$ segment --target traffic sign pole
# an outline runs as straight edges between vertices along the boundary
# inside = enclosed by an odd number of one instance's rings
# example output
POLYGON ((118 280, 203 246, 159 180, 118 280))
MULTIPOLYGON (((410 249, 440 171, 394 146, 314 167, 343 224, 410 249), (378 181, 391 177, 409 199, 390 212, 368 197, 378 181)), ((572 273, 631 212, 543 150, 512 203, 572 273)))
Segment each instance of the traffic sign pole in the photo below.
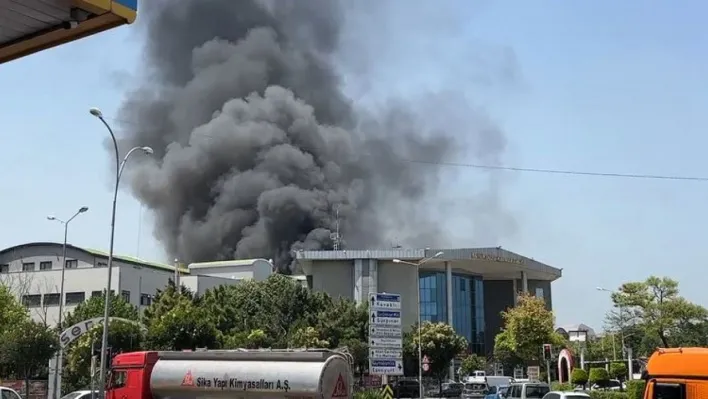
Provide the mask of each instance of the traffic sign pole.
POLYGON ((370 374, 389 376, 403 375, 402 341, 401 304, 401 294, 375 293, 369 296, 370 309, 369 332, 369 368, 370 374))

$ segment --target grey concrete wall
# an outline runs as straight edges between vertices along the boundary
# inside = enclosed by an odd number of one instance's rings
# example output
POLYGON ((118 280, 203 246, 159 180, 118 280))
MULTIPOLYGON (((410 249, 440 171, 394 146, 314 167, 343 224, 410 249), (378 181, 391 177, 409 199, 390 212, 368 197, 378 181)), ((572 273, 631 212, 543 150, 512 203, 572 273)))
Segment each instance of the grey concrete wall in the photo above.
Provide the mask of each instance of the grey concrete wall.
POLYGON ((509 308, 514 306, 513 280, 484 280, 484 290, 485 332, 485 345, 487 353, 492 353, 494 345, 494 338, 500 332, 503 325, 503 321, 501 317, 501 312, 509 308))
POLYGON ((401 295, 402 319, 402 325, 405 330, 417 322, 418 314, 418 294, 417 269, 412 266, 404 264, 397 264, 390 261, 379 260, 378 265, 378 292, 395 293, 401 295))
POLYGON ((341 297, 354 299, 354 260, 343 260, 341 261, 323 261, 313 262, 312 267, 312 290, 318 292, 325 292, 336 298, 341 297))
POLYGON ((546 304, 547 309, 552 310, 552 299, 551 282, 542 280, 528 280, 529 294, 536 295, 538 289, 543 289, 543 298, 546 304))

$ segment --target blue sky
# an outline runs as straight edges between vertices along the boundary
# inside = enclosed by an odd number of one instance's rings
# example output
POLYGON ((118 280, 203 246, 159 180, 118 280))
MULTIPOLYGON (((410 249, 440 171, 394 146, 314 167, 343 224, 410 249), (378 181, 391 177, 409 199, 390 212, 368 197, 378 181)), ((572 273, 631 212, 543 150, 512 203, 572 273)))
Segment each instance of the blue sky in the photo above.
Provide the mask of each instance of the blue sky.
MULTIPOLYGON (((676 4, 627 1, 564 2, 478 2, 448 1, 441 9, 421 11, 417 15, 456 16, 454 23, 440 23, 441 18, 431 18, 420 32, 408 31, 370 44, 386 57, 367 73, 376 87, 375 96, 416 94, 422 88, 432 91, 454 87, 483 107, 503 130, 509 143, 502 160, 508 166, 610 172, 708 176, 708 134, 708 78, 708 31, 701 27, 707 7, 694 0, 676 4), (507 73, 508 60, 513 61, 514 82, 494 80, 507 73)), ((708 183, 617 179, 508 172, 503 177, 504 204, 517 229, 485 237, 465 238, 465 231, 483 216, 464 210, 449 221, 457 245, 498 245, 564 269, 564 277, 553 285, 553 299, 559 323, 583 322, 599 329, 611 301, 594 287, 615 288, 625 281, 641 280, 654 273, 678 279, 681 291, 688 299, 708 306, 708 295, 699 274, 708 256, 703 240, 708 222, 708 183)), ((29 241, 61 241, 62 227, 45 219, 49 213, 64 219, 85 204, 91 210, 71 223, 70 243, 106 250, 109 239, 111 194, 107 154, 102 146, 107 133, 87 109, 98 105, 109 118, 114 115, 134 71, 140 69, 140 35, 135 26, 121 28, 0 66, 3 155, 0 159, 3 188, 0 198, 0 248, 29 241)), ((168 261, 152 234, 152 220, 126 190, 119 197, 115 252, 156 260, 168 261)), ((457 168, 455 185, 442 196, 459 201, 473 200, 470 188, 483 172, 469 168, 457 168)), ((401 24, 409 17, 399 15, 386 23, 401 24)))

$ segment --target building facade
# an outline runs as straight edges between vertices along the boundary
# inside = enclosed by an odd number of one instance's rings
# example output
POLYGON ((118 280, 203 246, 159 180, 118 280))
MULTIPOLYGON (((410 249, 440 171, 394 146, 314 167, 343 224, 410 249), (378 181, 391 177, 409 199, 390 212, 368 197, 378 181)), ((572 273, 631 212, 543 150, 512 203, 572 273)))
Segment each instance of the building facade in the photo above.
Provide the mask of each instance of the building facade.
MULTIPOLYGON (((64 300, 64 314, 71 312, 76 306, 93 296, 102 295, 107 286, 107 252, 67 245, 64 276, 64 297, 60 298, 63 244, 37 241, 0 250, 0 283, 8 287, 29 310, 34 320, 54 326, 58 321, 60 301, 64 300)), ((259 259, 191 265, 187 268, 180 268, 176 274, 174 266, 146 261, 126 256, 114 255, 111 273, 112 291, 120 295, 127 301, 142 310, 151 304, 156 293, 166 287, 170 279, 178 278, 178 282, 199 295, 216 286, 235 284, 246 279, 264 279, 271 273, 272 265, 268 260, 259 259)))
POLYGON ((422 320, 448 323, 467 339, 473 352, 485 355, 492 351, 494 337, 502 330, 501 312, 514 305, 519 292, 529 292, 544 299, 549 309, 552 308, 551 282, 561 277, 561 270, 501 248, 461 248, 457 249, 400 249, 378 250, 302 251, 295 253, 297 261, 306 275, 307 283, 313 290, 326 292, 333 296, 350 298, 360 303, 368 300, 369 294, 379 292, 396 293, 402 296, 402 321, 404 328, 416 324, 419 310, 422 320))

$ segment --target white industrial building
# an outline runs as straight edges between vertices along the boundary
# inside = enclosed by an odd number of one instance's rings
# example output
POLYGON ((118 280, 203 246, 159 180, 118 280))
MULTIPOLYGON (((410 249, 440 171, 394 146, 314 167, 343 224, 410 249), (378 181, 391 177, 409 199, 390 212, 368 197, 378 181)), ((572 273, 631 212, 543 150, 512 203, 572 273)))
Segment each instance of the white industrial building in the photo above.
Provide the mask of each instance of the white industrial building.
MULTIPOLYGON (((59 313, 61 270, 63 244, 37 241, 0 250, 0 283, 5 285, 29 308, 33 318, 52 326, 57 323, 59 313)), ((133 305, 143 308, 151 304, 157 290, 164 289, 170 279, 175 279, 175 266, 141 260, 133 257, 114 255, 112 273, 112 289, 133 305)), ((72 311, 76 305, 95 295, 101 295, 107 284, 107 252, 67 245, 65 265, 64 294, 64 314, 72 311)), ((180 284, 199 294, 215 286, 235 284, 244 280, 263 280, 273 273, 273 265, 269 260, 253 259, 189 264, 188 268, 180 268, 178 276, 180 284)))

